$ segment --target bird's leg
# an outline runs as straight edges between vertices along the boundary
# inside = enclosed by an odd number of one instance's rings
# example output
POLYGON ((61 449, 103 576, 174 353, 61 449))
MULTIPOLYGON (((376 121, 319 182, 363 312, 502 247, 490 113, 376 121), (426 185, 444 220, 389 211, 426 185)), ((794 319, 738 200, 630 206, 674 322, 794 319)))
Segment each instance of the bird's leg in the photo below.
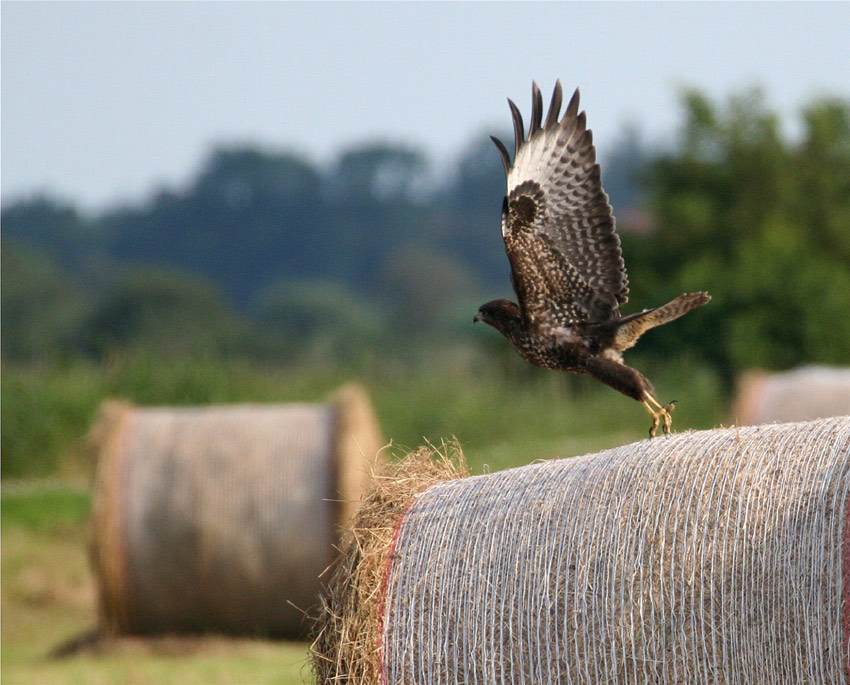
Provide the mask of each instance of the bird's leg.
POLYGON ((651 438, 655 436, 659 423, 659 413, 655 411, 647 401, 643 399, 642 403, 650 414, 652 418, 652 424, 649 430, 649 437, 651 438))
POLYGON ((672 418, 670 414, 675 407, 675 403, 672 402, 663 407, 648 391, 644 396, 642 403, 645 407, 652 417, 652 424, 649 430, 649 438, 654 437, 660 422, 663 420, 663 434, 669 434, 672 426, 672 418))
POLYGON ((662 408, 664 413, 663 417, 664 423, 664 427, 663 432, 668 435, 671 431, 672 425, 672 418, 671 413, 675 408, 675 400, 669 403, 662 408))

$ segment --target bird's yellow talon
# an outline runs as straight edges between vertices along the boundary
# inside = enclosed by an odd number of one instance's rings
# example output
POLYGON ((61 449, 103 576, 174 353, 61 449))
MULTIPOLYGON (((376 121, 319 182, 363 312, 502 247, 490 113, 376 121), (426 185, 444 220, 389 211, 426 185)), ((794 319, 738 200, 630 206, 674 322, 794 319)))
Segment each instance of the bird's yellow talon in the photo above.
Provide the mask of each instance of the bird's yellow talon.
POLYGON ((671 433, 672 423, 672 418, 671 413, 675 408, 675 401, 672 401, 663 407, 664 417, 664 433, 668 435, 671 433))
POLYGON ((652 424, 649 430, 649 438, 656 437, 658 426, 663 422, 662 430, 665 435, 670 435, 672 427, 672 418, 671 413, 675 407, 675 401, 671 402, 663 407, 657 400, 647 393, 642 401, 642 403, 649 413, 652 418, 652 424))

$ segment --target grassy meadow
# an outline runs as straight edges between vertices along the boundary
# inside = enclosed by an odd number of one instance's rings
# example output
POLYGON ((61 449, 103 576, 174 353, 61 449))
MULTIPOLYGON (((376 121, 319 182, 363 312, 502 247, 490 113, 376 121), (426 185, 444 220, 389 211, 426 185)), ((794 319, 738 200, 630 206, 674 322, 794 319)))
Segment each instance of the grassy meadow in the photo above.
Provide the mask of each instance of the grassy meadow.
POLYGON ((256 684, 292 685, 310 682, 307 644, 213 637, 195 638, 123 639, 95 650, 91 649, 60 657, 53 653, 91 631, 96 622, 96 590, 86 557, 86 528, 89 506, 88 488, 81 482, 42 479, 3 485, 2 496, 2 682, 24 685, 174 684, 256 684))
MULTIPOLYGON (((384 143, 342 150, 336 162, 315 166, 299 155, 254 145, 218 146, 181 187, 152 189, 149 202, 120 204, 97 214, 42 194, 4 204, 2 267, 2 674, 4 684, 299 683, 309 679, 306 644, 224 639, 124 641, 107 649, 52 660, 50 653, 96 626, 96 591, 86 560, 86 526, 95 457, 85 438, 103 400, 116 397, 145 406, 326 401, 341 384, 360 382, 370 394, 391 454, 449 438, 460 442, 473 474, 595 451, 645 438, 651 421, 641 405, 592 380, 531 368, 493 330, 469 322, 484 293, 507 292, 507 265, 496 227, 504 177, 490 141, 481 135, 439 186, 428 181, 427 151, 384 143)), ((805 363, 846 365, 850 352, 850 185, 850 107, 844 98, 818 97, 799 112, 799 134, 788 139, 783 119, 756 88, 717 101, 694 89, 681 90, 680 124, 669 145, 645 146, 630 134, 629 155, 606 162, 606 187, 615 201, 635 305, 658 305, 679 293, 709 290, 712 304, 644 339, 625 361, 650 377, 663 404, 675 399, 674 430, 709 428, 729 421, 727 401, 737 374, 748 369, 784 370, 805 363)))
MULTIPOLYGON (((396 454, 430 440, 457 437, 473 473, 493 471, 543 458, 566 457, 642 439, 650 423, 641 405, 586 379, 527 369, 509 359, 496 360, 457 353, 448 358, 435 352, 413 361, 345 369, 319 367, 288 369, 209 359, 168 362, 147 355, 117 360, 101 366, 80 363, 35 367, 3 364, 2 596, 2 674, 4 683, 94 684, 203 683, 289 684, 310 682, 307 644, 219 638, 122 640, 106 647, 55 659, 53 652, 96 626, 96 592, 86 556, 89 485, 95 459, 86 446, 85 435, 103 398, 120 397, 141 404, 199 404, 237 402, 323 401, 341 384, 360 381, 369 390, 385 436, 396 454)), ((702 366, 682 362, 651 368, 636 362, 654 381, 661 401, 680 400, 674 415, 676 430, 709 427, 724 422, 725 412, 719 380, 702 366)))

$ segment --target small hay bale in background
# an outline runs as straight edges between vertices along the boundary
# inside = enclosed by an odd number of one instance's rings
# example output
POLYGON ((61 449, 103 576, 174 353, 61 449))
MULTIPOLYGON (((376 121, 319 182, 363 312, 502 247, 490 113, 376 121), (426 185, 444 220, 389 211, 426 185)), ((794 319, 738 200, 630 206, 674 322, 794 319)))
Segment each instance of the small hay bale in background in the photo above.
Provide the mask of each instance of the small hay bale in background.
POLYGON ((493 474, 436 482, 452 474, 423 479, 426 489, 418 491, 405 475, 395 497, 391 479, 380 483, 381 497, 368 496, 353 526, 360 536, 334 572, 313 660, 320 683, 725 683, 848 683, 850 616, 850 416, 813 422, 691 432, 635 443, 593 455, 538 463, 493 474), (385 567, 362 576, 357 565, 379 554, 385 567), (340 593, 377 598, 368 610, 340 593), (369 542, 368 527, 375 518, 381 531, 369 542))
POLYGON ((108 634, 211 633, 303 637, 308 629, 302 612, 315 606, 319 589, 318 576, 332 560, 340 526, 350 517, 366 488, 382 441, 368 398, 362 390, 352 386, 341 389, 330 404, 235 405, 198 408, 138 408, 119 402, 106 402, 93 434, 98 447, 98 463, 93 496, 91 527, 91 559, 99 590, 101 629, 108 634))
POLYGON ((850 368, 804 366, 790 371, 779 373, 768 373, 761 371, 751 371, 743 374, 738 384, 738 391, 733 410, 732 422, 741 425, 753 425, 776 422, 802 421, 850 414, 850 368))

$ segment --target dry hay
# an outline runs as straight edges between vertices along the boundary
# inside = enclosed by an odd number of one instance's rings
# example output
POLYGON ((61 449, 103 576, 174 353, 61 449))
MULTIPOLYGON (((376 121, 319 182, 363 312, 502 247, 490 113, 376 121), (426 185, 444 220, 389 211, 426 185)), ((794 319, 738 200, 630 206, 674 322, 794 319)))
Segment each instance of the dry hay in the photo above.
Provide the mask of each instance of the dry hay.
MULTIPOLYGON (((539 463, 498 473, 446 481, 445 471, 399 484, 385 478, 359 517, 357 537, 329 588, 323 632, 313 648, 319 682, 394 683, 803 683, 847 683, 850 647, 850 555, 850 417, 803 423, 690 432, 628 445, 593 455, 539 463)), ((404 467, 416 469, 415 454, 404 467)))
POLYGON ((363 501, 343 541, 343 552, 332 567, 316 628, 316 637, 311 647, 315 672, 320 683, 379 683, 380 617, 383 606, 390 558, 393 552, 394 540, 404 513, 416 494, 436 483, 465 476, 467 472, 459 446, 453 443, 442 445, 439 449, 432 446, 422 447, 397 461, 385 463, 374 475, 372 488, 363 501))
POLYGON ((106 635, 220 632, 239 635, 303 637, 309 629, 303 613, 315 605, 319 589, 318 575, 333 560, 340 528, 364 492, 382 442, 369 402, 362 390, 348 386, 327 404, 233 405, 196 408, 137 408, 121 402, 106 402, 92 434, 99 456, 93 496, 90 544, 92 565, 98 586, 101 630, 106 635))
POLYGON ((850 414, 850 368, 814 366, 803 366, 792 370, 779 373, 769 373, 762 371, 748 371, 739 378, 737 394, 732 415, 733 422, 739 425, 752 425, 775 422, 802 421, 850 414))

